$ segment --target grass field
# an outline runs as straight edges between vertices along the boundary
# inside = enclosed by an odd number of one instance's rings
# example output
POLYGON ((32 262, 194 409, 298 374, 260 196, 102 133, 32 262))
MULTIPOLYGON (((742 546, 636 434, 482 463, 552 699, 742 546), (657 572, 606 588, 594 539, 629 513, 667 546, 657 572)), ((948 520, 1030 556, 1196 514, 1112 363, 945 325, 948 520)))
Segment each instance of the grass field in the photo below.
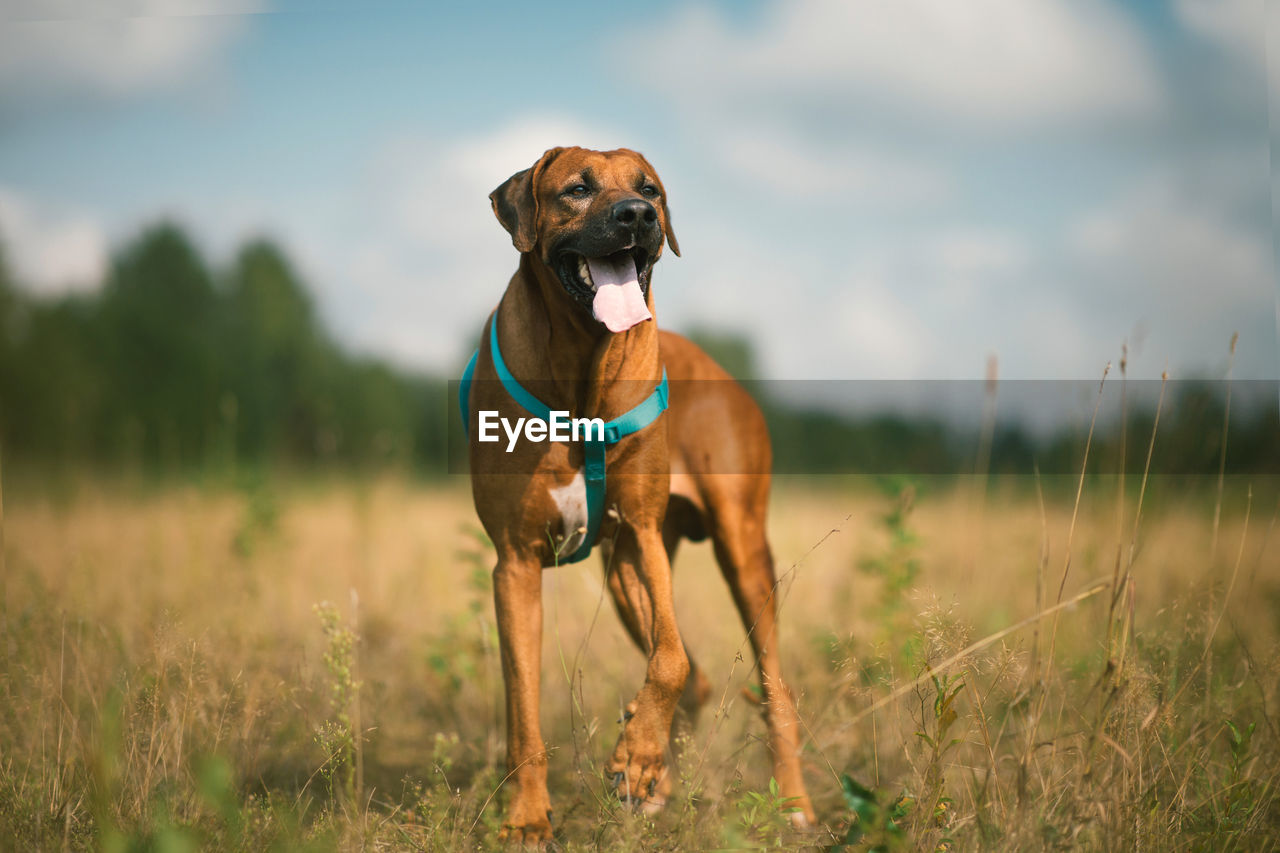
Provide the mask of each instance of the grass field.
MULTIPOLYGON (((677 609, 688 646, 717 689, 699 724, 681 738, 676 797, 656 819, 631 813, 607 792, 601 769, 617 735, 619 710, 639 685, 644 668, 610 608, 596 560, 546 573, 543 708, 558 845, 566 849, 814 848, 849 843, 852 849, 1271 849, 1280 845, 1280 555, 1276 483, 1227 479, 1218 516, 1216 483, 1150 482, 1137 520, 1139 481, 1088 480, 1077 505, 1075 480, 1020 481, 878 484, 837 478, 777 481, 770 528, 781 577, 783 659, 807 730, 806 777, 822 825, 806 833, 788 829, 787 804, 771 793, 763 723, 750 697, 750 649, 707 546, 685 546, 676 564, 677 609), (1028 618, 1079 596, 1040 620, 1028 618)), ((0 846, 17 850, 479 849, 495 846, 503 807, 504 725, 490 586, 491 553, 478 534, 464 479, 428 487, 393 479, 164 487, 83 483, 61 489, 12 486, 4 496, 3 638, 0 658, 0 846)))

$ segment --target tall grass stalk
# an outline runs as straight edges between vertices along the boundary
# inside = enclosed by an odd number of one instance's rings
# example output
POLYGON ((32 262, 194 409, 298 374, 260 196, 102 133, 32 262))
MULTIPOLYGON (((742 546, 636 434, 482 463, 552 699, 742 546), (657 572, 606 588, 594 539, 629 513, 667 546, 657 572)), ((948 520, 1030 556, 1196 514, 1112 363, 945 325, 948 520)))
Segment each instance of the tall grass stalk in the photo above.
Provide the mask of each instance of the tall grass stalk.
MULTIPOLYGON (((1105 367, 1099 384, 1085 445, 1065 547, 1063 570, 1056 597, 1056 602, 1061 602, 1072 560, 1072 548, 1087 471, 1090 452, 1106 379, 1112 364, 1108 362, 1105 367)), ((1055 609, 1055 615, 1051 624, 1049 646, 1045 666, 1052 666, 1056 643, 1058 620, 1055 609)), ((1048 672, 1044 678, 1048 680, 1048 672)))
POLYGON ((973 488, 975 511, 971 549, 965 567, 965 580, 972 579, 982 548, 982 536, 984 528, 992 446, 997 419, 999 376, 997 357, 993 354, 987 360, 979 440, 973 473, 973 488))
POLYGON ((1213 523, 1213 529, 1210 552, 1212 557, 1216 558, 1221 516, 1221 510, 1224 490, 1225 468, 1231 401, 1233 367, 1238 339, 1238 332, 1234 332, 1230 340, 1228 365, 1226 372, 1226 388, 1221 439, 1217 491, 1213 523))

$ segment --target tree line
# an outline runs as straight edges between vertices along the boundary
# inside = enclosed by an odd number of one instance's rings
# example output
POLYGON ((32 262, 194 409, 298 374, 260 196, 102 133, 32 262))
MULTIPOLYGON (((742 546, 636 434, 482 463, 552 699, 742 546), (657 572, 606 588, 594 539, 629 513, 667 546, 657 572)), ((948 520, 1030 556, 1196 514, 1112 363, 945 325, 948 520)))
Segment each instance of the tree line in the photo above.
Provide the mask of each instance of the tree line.
POLYGON ((182 229, 169 223, 152 226, 114 255, 101 286, 88 293, 39 300, 20 288, 0 255, 0 446, 6 460, 34 466, 69 465, 175 471, 230 464, 355 465, 425 462, 443 442, 443 382, 393 369, 382 361, 349 355, 322 326, 310 295, 283 251, 266 239, 246 243, 225 270, 211 268, 182 229))
MULTIPOLYGON (((346 351, 323 325, 305 284, 281 248, 263 238, 246 243, 223 269, 210 265, 179 226, 165 222, 148 228, 114 254, 100 287, 78 294, 42 298, 19 286, 0 246, 0 459, 7 468, 180 472, 241 466, 360 469, 391 466, 429 475, 457 469, 457 429, 450 446, 451 379, 412 372, 346 351)), ((993 473, 1078 472, 1086 437, 1078 427, 1044 434, 1004 421, 986 437, 933 416, 841 415, 828 408, 783 401, 775 383, 757 382, 752 344, 741 336, 696 329, 689 335, 752 390, 766 412, 773 438, 776 470, 797 473, 969 473, 978 465, 993 473)), ((1207 476, 1219 470, 1226 400, 1223 383, 1180 383, 1162 408, 1153 471, 1207 476)), ((1232 412, 1226 469, 1229 473, 1280 473, 1280 426, 1275 399, 1232 412)), ((1134 408, 1122 431, 1113 427, 1095 435, 1090 457, 1093 470, 1141 470, 1155 414, 1150 404, 1134 408)))

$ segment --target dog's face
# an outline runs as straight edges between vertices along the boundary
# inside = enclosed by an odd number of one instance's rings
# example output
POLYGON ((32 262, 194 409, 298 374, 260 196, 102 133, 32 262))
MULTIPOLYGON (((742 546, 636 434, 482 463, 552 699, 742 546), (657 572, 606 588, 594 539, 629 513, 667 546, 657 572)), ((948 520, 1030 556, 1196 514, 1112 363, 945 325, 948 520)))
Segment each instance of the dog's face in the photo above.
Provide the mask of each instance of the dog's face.
POLYGON ((672 231, 665 190, 653 167, 639 153, 626 149, 604 152, 575 148, 553 148, 532 167, 515 174, 489 196, 495 213, 519 251, 533 254, 556 275, 567 296, 590 312, 602 282, 629 275, 632 265, 643 295, 647 297, 653 266, 662 253, 664 238, 678 256, 679 248, 672 231))

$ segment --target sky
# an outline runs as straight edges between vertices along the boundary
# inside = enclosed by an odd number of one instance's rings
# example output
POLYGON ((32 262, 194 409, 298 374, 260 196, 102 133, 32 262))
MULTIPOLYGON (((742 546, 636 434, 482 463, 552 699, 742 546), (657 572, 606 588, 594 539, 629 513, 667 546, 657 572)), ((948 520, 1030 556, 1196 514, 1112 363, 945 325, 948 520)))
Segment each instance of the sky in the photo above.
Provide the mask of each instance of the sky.
POLYGON ((215 264, 227 264, 242 241, 262 234, 280 241, 306 279, 327 325, 351 349, 438 374, 458 371, 518 259, 486 195, 553 145, 640 149, 664 179, 683 258, 666 253, 655 274, 656 315, 665 327, 743 332, 755 343, 763 376, 778 379, 981 379, 994 355, 1002 378, 1093 379, 1128 346, 1130 377, 1223 377, 1232 333, 1240 332, 1235 378, 1280 378, 1270 117, 1280 106, 1280 61, 1267 62, 1267 40, 1280 51, 1280 3, 1266 20, 1263 0, 1177 0, 1120 4, 1080 0, 757 0, 753 2, 537 3, 263 2, 244 0, 0 0, 0 233, 11 265, 27 288, 48 295, 94 288, 115 251, 148 223, 167 218, 183 223, 215 264))

